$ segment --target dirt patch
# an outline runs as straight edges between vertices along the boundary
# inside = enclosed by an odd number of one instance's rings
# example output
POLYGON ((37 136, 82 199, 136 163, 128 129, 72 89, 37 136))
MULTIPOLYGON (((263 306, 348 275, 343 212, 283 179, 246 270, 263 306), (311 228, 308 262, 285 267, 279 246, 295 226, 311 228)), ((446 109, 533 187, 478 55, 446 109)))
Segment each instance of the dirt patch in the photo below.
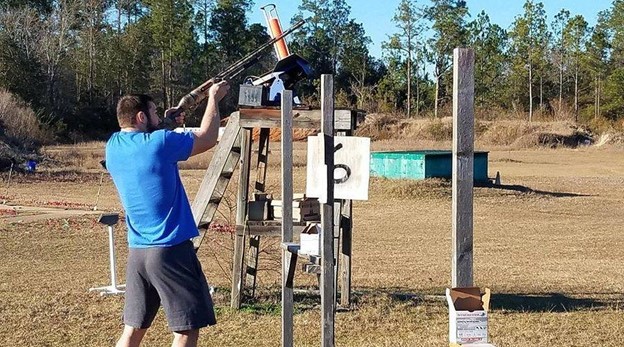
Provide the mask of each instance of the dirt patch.
POLYGON ((82 217, 83 216, 100 214, 101 212, 97 211, 66 209, 41 207, 23 206, 2 205, 0 207, 0 222, 5 223, 28 223, 38 221, 51 219, 70 218, 82 217))
MULTIPOLYGON (((31 173, 14 173, 11 177, 11 183, 26 183, 49 182, 61 183, 64 182, 91 183, 100 181, 101 173, 92 173, 82 172, 78 170, 65 170, 51 171, 48 170, 31 173)), ((8 179, 8 174, 5 173, 6 179, 8 179)))

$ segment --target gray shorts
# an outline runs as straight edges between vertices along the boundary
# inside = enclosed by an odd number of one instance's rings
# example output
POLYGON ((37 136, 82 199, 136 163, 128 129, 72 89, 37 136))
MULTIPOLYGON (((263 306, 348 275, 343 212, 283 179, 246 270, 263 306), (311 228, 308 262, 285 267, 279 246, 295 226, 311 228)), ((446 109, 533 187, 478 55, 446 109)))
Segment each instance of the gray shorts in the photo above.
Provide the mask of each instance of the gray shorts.
POLYGON ((161 303, 171 331, 180 331, 197 329, 210 325, 217 324, 208 285, 191 241, 187 241, 178 245, 170 247, 136 248, 129 249, 126 277, 126 287, 124 313, 124 324, 137 328, 145 329, 151 325, 161 303))

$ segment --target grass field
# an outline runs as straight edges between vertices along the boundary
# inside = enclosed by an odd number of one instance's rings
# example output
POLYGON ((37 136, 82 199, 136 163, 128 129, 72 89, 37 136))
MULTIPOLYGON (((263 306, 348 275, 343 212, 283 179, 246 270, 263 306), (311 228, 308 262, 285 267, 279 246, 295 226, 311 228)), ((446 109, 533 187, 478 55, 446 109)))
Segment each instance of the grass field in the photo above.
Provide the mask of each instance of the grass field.
MULTIPOLYGON (((474 232, 475 284, 493 290, 490 320, 490 339, 498 346, 620 346, 624 330, 624 267, 621 262, 624 257, 624 148, 607 146, 598 148, 562 149, 491 150, 490 157, 490 177, 501 172, 502 188, 475 188, 474 232)), ((449 182, 434 180, 409 182, 372 179, 369 201, 354 203, 353 277, 354 303, 351 310, 337 313, 336 335, 338 346, 448 346, 448 310, 441 296, 450 283, 451 233, 451 188, 449 182)), ((91 217, 67 218, 8 224, 2 220, 15 215, 0 213, 0 343, 5 346, 112 346, 121 330, 122 297, 100 297, 87 289, 108 284, 108 253, 105 229, 91 217)), ((242 312, 228 309, 232 250, 231 234, 212 232, 198 253, 208 279, 216 288, 218 326, 203 330, 200 346, 280 346, 279 287, 279 253, 276 239, 263 238, 258 298, 246 303, 242 312)), ((0 196, 10 204, 20 205, 93 209, 102 173, 94 159, 102 157, 101 143, 83 147, 50 149, 81 160, 63 170, 53 164, 42 165, 42 172, 29 176, 16 176, 7 188, 5 172, 0 196)), ((320 320, 319 297, 302 293, 297 295, 295 322, 295 346, 320 346, 320 320)), ((207 153, 185 165, 182 174, 190 199, 194 197, 211 154, 207 153)), ((105 174, 97 206, 100 211, 121 211, 111 179, 105 174)), ((165 346, 171 343, 162 311, 147 336, 145 346, 165 346)), ((295 159, 295 192, 303 192, 305 144, 297 143, 295 159)), ((273 145, 268 184, 271 191, 279 192, 278 145, 273 145)), ((121 279, 127 251, 123 222, 116 230, 121 279)), ((315 289, 316 278, 298 271, 294 282, 300 289, 315 289)), ((388 141, 374 143, 374 149, 409 148, 415 144, 388 141)), ((227 199, 218 216, 220 222, 232 221, 231 199, 227 199)), ((447 142, 427 145, 445 147, 447 142)))

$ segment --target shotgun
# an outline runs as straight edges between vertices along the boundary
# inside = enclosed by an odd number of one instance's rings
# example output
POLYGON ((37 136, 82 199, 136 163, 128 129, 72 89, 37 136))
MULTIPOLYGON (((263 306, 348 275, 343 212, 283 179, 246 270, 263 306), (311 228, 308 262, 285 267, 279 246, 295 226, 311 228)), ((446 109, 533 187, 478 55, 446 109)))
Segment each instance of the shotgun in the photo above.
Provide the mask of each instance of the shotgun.
POLYGON ((225 80, 229 80, 237 76, 244 71, 258 62, 265 50, 291 33, 303 25, 305 21, 301 20, 281 34, 270 40, 228 67, 223 71, 199 86, 183 97, 182 97, 177 106, 177 110, 163 119, 161 123, 160 128, 174 129, 177 125, 175 120, 181 113, 194 108, 207 97, 208 90, 213 84, 225 80))

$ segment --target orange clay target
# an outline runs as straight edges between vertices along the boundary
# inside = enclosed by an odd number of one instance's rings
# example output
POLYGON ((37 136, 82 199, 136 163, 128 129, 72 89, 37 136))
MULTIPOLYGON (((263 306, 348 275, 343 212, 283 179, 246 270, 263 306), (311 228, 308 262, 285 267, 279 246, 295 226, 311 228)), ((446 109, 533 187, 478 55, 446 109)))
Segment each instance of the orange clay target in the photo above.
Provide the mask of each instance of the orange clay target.
MULTIPOLYGON (((271 38, 276 38, 282 34, 282 30, 275 4, 269 4, 260 8, 265 16, 266 21, 270 31, 271 38)), ((285 58, 290 54, 288 49, 287 44, 283 37, 274 44, 275 52, 278 57, 278 60, 281 60, 285 58)))
MULTIPOLYGON (((284 38, 283 38, 275 43, 276 51, 280 60, 288 56, 289 52, 284 38)), ((282 34, 281 26, 278 18, 271 18, 269 23, 270 23, 271 36, 274 38, 282 34)))

